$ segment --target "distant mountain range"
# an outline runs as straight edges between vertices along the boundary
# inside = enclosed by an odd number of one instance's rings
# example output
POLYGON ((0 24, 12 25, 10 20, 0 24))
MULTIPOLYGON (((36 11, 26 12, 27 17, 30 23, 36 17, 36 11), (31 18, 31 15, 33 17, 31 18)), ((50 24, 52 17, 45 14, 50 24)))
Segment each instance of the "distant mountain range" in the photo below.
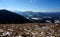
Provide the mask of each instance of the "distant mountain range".
POLYGON ((7 24, 16 23, 16 24, 19 23, 29 23, 33 22, 27 19, 23 16, 13 12, 3 9, 4 10, 0 10, 0 23, 6 24, 7 22, 7 24))
POLYGON ((11 11, 3 9, 4 10, 0 10, 0 23, 30 23, 35 22, 48 23, 54 23, 59 22, 60 24, 60 12, 44 12, 46 13, 42 12, 37 12, 27 11, 23 12, 17 11, 11 11))
POLYGON ((32 12, 32 11, 20 12, 16 11, 16 13, 17 13, 24 16, 24 17, 33 18, 37 18, 41 17, 42 18, 49 17, 56 18, 60 17, 60 12, 44 12, 46 13, 40 12, 32 12))
POLYGON ((46 22, 46 20, 48 20, 54 23, 56 19, 60 21, 60 12, 44 12, 46 13, 42 12, 38 12, 26 11, 24 12, 16 11, 14 12, 21 15, 34 22, 40 22, 38 21, 42 22, 46 22))

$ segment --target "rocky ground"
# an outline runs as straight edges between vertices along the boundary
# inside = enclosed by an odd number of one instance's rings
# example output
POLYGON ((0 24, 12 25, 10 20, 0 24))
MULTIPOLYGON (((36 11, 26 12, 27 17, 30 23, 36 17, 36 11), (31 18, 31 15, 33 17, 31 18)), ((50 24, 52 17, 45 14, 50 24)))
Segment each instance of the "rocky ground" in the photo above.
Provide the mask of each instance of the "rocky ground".
POLYGON ((60 37, 60 24, 47 23, 29 23, 25 24, 0 24, 0 37, 60 37))

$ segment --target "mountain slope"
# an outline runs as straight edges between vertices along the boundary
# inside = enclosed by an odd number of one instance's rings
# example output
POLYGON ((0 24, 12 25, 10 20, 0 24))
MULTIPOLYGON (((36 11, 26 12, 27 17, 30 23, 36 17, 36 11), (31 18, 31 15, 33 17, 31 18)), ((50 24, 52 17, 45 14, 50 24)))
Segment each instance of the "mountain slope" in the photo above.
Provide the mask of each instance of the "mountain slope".
POLYGON ((34 12, 30 11, 22 12, 17 11, 15 12, 25 17, 34 22, 40 22, 38 21, 42 22, 46 22, 46 20, 52 21, 53 23, 56 19, 59 20, 60 20, 60 12, 44 12, 46 13, 40 12, 34 12))
POLYGON ((4 23, 2 24, 9 23, 30 23, 31 21, 20 15, 9 11, 4 9, 5 10, 0 10, 0 23, 4 23))
POLYGON ((60 17, 60 12, 44 12, 46 13, 40 12, 35 12, 30 11, 26 12, 15 12, 21 15, 29 18, 30 17, 31 18, 35 17, 33 18, 39 18, 40 17, 44 18, 45 16, 48 17, 56 18, 60 17))

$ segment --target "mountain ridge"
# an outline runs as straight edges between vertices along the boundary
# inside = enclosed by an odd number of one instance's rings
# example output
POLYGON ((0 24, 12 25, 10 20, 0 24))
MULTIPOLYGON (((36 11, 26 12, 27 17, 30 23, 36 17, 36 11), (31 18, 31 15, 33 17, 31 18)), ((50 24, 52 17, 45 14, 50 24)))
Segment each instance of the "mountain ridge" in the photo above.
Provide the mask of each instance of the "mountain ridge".
POLYGON ((39 19, 41 23, 41 21, 44 22, 42 21, 46 22, 44 21, 49 20, 53 22, 57 19, 58 20, 60 20, 59 17, 60 19, 60 12, 48 12, 42 13, 44 12, 37 12, 29 11, 27 12, 16 12, 16 13, 21 15, 27 18, 28 19, 32 20, 33 21, 37 21, 38 23, 39 19), (35 19, 32 19, 33 18, 35 19), (43 20, 40 20, 41 19, 43 20))
POLYGON ((4 10, 0 10, 0 23, 4 23, 2 24, 9 23, 7 24, 12 23, 30 23, 31 21, 27 19, 23 16, 10 11, 3 9, 4 10))

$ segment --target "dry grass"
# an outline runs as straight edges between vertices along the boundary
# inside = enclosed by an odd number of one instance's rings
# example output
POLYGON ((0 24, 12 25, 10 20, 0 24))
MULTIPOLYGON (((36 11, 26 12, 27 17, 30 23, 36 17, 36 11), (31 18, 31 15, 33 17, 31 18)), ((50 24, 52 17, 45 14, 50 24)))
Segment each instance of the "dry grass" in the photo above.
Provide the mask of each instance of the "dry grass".
POLYGON ((39 23, 41 24, 35 23, 28 23, 26 24, 0 24, 0 37, 12 37, 16 36, 27 37, 60 37, 60 25, 59 24, 47 23, 39 23), (4 35, 5 32, 6 35, 4 35))

